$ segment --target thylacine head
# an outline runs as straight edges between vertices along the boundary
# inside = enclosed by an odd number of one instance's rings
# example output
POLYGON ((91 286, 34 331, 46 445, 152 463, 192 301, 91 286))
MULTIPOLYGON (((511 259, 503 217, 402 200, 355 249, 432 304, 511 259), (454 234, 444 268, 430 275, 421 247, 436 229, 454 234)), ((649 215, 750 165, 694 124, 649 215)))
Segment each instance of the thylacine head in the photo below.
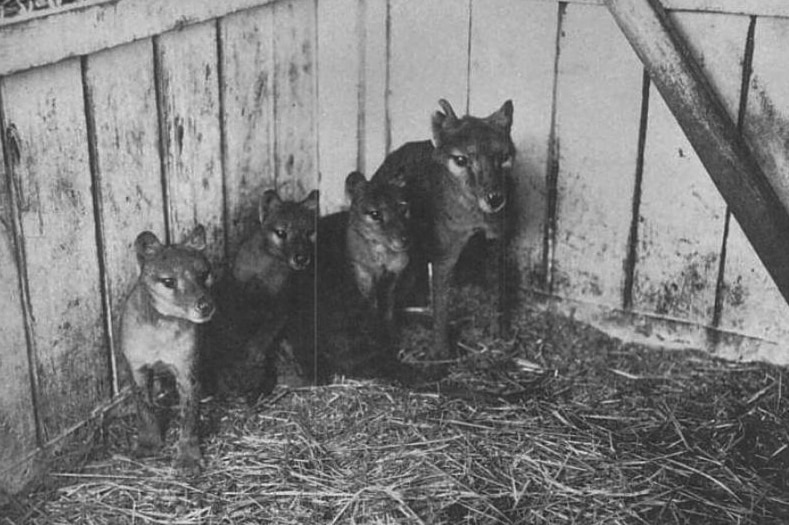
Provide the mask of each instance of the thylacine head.
POLYGON ((204 226, 198 225, 187 237, 184 241, 178 244, 163 244, 156 235, 149 231, 141 232, 135 240, 135 249, 140 270, 138 285, 142 287, 150 301, 151 307, 162 316, 182 319, 197 323, 205 323, 211 319, 215 311, 214 301, 208 291, 209 282, 211 275, 211 267, 204 253, 206 245, 206 236, 204 226))
POLYGON ((479 209, 486 214, 496 213, 502 210, 506 202, 505 184, 512 167, 515 150, 510 134, 513 114, 513 104, 509 99, 496 111, 487 117, 481 118, 468 115, 458 117, 447 100, 442 99, 438 102, 443 111, 436 111, 432 117, 432 141, 435 148, 433 156, 452 175, 452 179, 464 200, 476 203, 479 209))

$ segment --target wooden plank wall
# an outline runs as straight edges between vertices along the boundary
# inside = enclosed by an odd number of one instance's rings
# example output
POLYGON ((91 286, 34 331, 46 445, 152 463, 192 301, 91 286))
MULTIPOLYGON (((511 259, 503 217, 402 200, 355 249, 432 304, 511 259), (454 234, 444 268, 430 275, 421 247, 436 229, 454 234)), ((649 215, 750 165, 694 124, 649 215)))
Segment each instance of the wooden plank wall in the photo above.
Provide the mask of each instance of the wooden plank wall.
MULTIPOLYGON (((517 149, 514 204, 517 233, 511 244, 528 298, 590 322, 620 337, 673 346, 703 347, 724 356, 789 363, 789 311, 627 43, 600 0, 508 0, 236 0, 186 3, 181 11, 161 0, 124 0, 0 28, 0 122, 4 181, 0 188, 0 338, 0 489, 14 491, 33 475, 29 461, 123 392, 124 370, 115 357, 119 306, 137 271, 132 246, 137 233, 147 229, 176 242, 198 221, 208 227, 211 258, 219 270, 254 225, 259 195, 272 186, 291 199, 319 186, 324 214, 345 207, 344 178, 354 168, 371 175, 388 152, 407 141, 429 139, 429 121, 439 98, 447 98, 458 112, 486 115, 511 98, 516 106, 513 134, 517 149), (73 38, 53 43, 46 35, 69 33, 73 38)), ((784 63, 789 45, 789 9, 778 2, 665 0, 675 23, 785 203, 789 205, 787 134, 789 111, 784 63)))

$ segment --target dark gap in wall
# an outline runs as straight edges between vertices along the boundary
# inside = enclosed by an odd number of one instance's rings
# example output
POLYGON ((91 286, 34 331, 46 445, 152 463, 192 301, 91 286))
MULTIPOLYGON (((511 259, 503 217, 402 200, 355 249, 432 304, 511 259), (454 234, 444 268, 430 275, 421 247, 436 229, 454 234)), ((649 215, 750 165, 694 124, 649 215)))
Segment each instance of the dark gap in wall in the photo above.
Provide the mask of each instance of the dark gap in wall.
POLYGON ((168 116, 165 98, 165 81, 162 69, 162 53, 159 34, 152 38, 152 43, 154 82, 159 137, 158 148, 160 159, 160 172, 162 188, 165 243, 169 244, 172 240, 171 228, 172 228, 170 195, 169 186, 169 171, 167 159, 169 152, 169 143, 167 126, 168 116))
POLYGON ((215 23, 216 45, 217 69, 218 101, 218 117, 220 148, 220 168, 222 179, 222 214, 224 249, 224 255, 225 259, 229 258, 230 234, 231 224, 230 211, 228 203, 227 160, 228 153, 227 149, 226 108, 226 94, 227 84, 225 80, 224 53, 224 43, 223 18, 218 18, 215 23))
MULTIPOLYGON (((755 29, 757 20, 757 16, 751 16, 746 39, 742 63, 742 72, 737 120, 737 130, 741 137, 746 116, 749 89, 752 72, 753 59, 755 44, 755 29)), ((725 275, 728 239, 731 219, 731 210, 727 205, 724 220, 724 227, 721 242, 720 258, 716 285, 714 306, 712 322, 712 327, 719 327, 723 313, 726 288, 725 275)))
POLYGON ((5 181, 10 207, 10 213, 20 294, 20 300, 23 318, 28 364, 28 377, 30 385, 32 406, 35 429, 36 444, 39 449, 45 445, 42 417, 39 408, 38 394, 40 390, 38 378, 36 373, 38 360, 32 321, 32 308, 29 289, 25 248, 23 238, 20 198, 20 183, 17 177, 15 166, 20 162, 20 145, 18 141, 13 123, 7 122, 3 97, 4 78, 0 76, 0 145, 3 149, 3 154, 5 169, 5 181))
POLYGON ((623 292, 623 309, 628 310, 632 309, 633 303, 633 292, 635 276, 635 271, 638 255, 638 239, 644 163, 644 157, 648 124, 650 87, 651 83, 648 72, 644 68, 642 79, 642 101, 640 113, 640 121, 637 148, 637 155, 630 229, 628 239, 628 249, 624 265, 624 272, 625 278, 623 292))
POLYGON ((384 106, 384 121, 385 135, 384 139, 385 151, 385 155, 391 152, 391 106, 390 102, 391 96, 391 0, 386 0, 385 29, 385 62, 386 60, 385 75, 384 106))
POLYGON ((357 89, 357 129, 356 144, 357 148, 356 169, 362 173, 367 174, 365 145, 366 127, 366 101, 367 91, 366 72, 367 50, 366 26, 367 10, 367 4, 366 0, 357 0, 356 36, 358 45, 357 52, 358 68, 357 89))
POLYGON ((542 286, 548 294, 553 293, 553 265, 557 218, 558 182, 560 146, 557 134, 557 116, 559 71, 561 44, 563 29, 563 22, 567 7, 567 2, 558 2, 557 28, 555 42, 555 54, 553 74, 551 118, 548 145, 548 155, 546 171, 546 198, 547 202, 543 242, 543 260, 542 264, 543 280, 542 286))
POLYGON ((112 306, 111 302, 112 292, 107 267, 106 238, 104 224, 104 212, 102 188, 101 184, 102 176, 98 153, 94 98, 92 88, 88 79, 89 61, 88 56, 84 55, 80 59, 80 67, 86 128, 92 199, 101 297, 104 326, 104 339, 108 352, 107 363, 110 374, 111 398, 117 397, 119 391, 118 374, 115 350, 115 341, 112 323, 112 306))

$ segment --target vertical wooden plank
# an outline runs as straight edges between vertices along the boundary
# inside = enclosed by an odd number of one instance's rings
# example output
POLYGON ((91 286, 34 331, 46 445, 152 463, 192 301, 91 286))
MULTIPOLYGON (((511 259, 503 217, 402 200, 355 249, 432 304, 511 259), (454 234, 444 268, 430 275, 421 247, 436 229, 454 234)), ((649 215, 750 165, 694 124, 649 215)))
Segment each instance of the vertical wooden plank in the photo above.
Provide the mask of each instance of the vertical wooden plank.
POLYGON ((363 44, 363 95, 362 148, 360 155, 359 169, 368 174, 372 174, 383 161, 387 153, 387 144, 388 124, 386 109, 388 95, 387 70, 389 66, 388 27, 389 0, 360 0, 363 14, 361 39, 363 44))
MULTIPOLYGON (((712 323, 726 205, 694 151, 658 93, 653 89, 651 96, 645 156, 638 253, 634 284, 634 308, 703 324, 712 323)), ((748 18, 692 13, 676 13, 672 19, 709 80, 735 120, 739 101, 741 61, 748 24, 748 18)))
POLYGON ((179 242, 198 222, 206 227, 209 257, 215 264, 222 260, 225 252, 223 230, 223 184, 220 141, 216 30, 215 23, 208 22, 161 35, 158 45, 160 74, 161 118, 164 124, 163 152, 171 218, 170 226, 173 241, 179 242))
POLYGON ((517 152, 513 171, 515 182, 513 209, 516 213, 516 238, 513 245, 524 270, 524 285, 537 287, 543 280, 541 275, 543 235, 547 205, 546 176, 551 119, 558 10, 557 5, 543 2, 525 2, 518 0, 475 0, 472 6, 472 20, 469 104, 471 115, 486 115, 499 108, 505 100, 512 99, 515 108, 512 136, 517 152))
POLYGON ((108 289, 116 341, 121 306, 126 294, 137 277, 138 271, 133 245, 137 235, 143 230, 149 230, 164 238, 164 214, 156 105, 152 44, 149 39, 88 56, 85 76, 95 123, 97 177, 101 202, 108 289))
POLYGON ((390 83, 391 149, 395 149, 406 142, 430 139, 430 116, 439 108, 437 102, 441 97, 447 99, 459 115, 466 114, 467 105, 468 73, 469 0, 433 0, 429 2, 414 0, 390 0, 391 31, 390 40, 390 83))
MULTIPOLYGON (((785 67, 789 58, 789 19, 759 18, 755 28, 755 45, 747 105, 743 123, 744 133, 758 162, 785 206, 789 206, 789 149, 785 140, 789 133, 789 95, 786 88, 789 83, 789 73, 785 67)), ((735 220, 732 220, 727 247, 724 306, 721 321, 722 328, 780 342, 783 350, 789 337, 789 307, 735 220)))
POLYGON ((642 66, 607 11, 602 7, 571 4, 567 6, 563 22, 558 71, 556 130, 560 156, 557 184, 557 210, 553 276, 553 291, 561 295, 616 307, 621 305, 624 279, 623 264, 626 258, 636 167, 642 84, 642 66))
POLYGON ((23 240, 27 264, 33 337, 37 360, 35 364, 39 390, 36 397, 42 426, 41 434, 44 441, 52 438, 72 424, 83 421, 98 401, 108 397, 110 388, 103 328, 93 207, 80 64, 79 60, 69 60, 44 68, 33 70, 4 79, 2 89, 7 121, 17 126, 21 140, 21 161, 17 167, 23 240))
POLYGON ((319 170, 321 175, 321 209, 325 212, 337 211, 345 202, 344 181, 350 171, 357 169, 358 145, 360 57, 359 46, 359 0, 321 0, 318 4, 318 119, 319 170))
POLYGON ((226 208, 228 215, 228 253, 232 254, 255 223, 259 199, 265 190, 275 186, 274 162, 274 115, 273 6, 266 6, 226 17, 221 21, 223 49, 223 68, 224 112, 222 116, 225 130, 226 208))
POLYGON ((317 140, 316 91, 317 74, 316 69, 316 0, 284 0, 274 5, 275 75, 275 107, 276 145, 275 158, 276 184, 283 197, 299 199, 318 186, 317 140))
MULTIPOLYGON (((23 465, 16 466, 20 460, 37 447, 32 389, 23 315, 12 218, 11 197, 8 190, 10 173, 3 169, 3 176, 0 180, 0 309, 2 316, 0 327, 0 339, 3 343, 0 347, 0 490, 13 494, 19 491, 28 478, 23 465)), ((5 166, 2 146, 0 148, 0 167, 5 166)), ((0 129, 5 129, 4 123, 0 122, 0 129)))

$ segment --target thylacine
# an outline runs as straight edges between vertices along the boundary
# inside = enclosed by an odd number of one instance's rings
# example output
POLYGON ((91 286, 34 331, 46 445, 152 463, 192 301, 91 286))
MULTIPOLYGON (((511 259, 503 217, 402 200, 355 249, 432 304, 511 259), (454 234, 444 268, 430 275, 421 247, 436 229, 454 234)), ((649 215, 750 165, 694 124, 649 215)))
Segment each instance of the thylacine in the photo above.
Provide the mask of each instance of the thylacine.
POLYGON ((262 197, 259 206, 259 225, 255 232, 242 243, 232 263, 231 272, 214 288, 220 310, 217 318, 209 327, 205 374, 207 383, 215 387, 220 394, 242 394, 251 402, 272 390, 276 383, 276 344, 281 331, 290 314, 295 299, 291 292, 292 276, 312 267, 319 198, 318 190, 314 190, 300 202, 282 200, 275 190, 267 190, 262 197))
POLYGON ((408 249, 411 241, 408 219, 408 206, 402 193, 401 180, 395 177, 388 181, 373 183, 356 171, 346 177, 346 193, 351 202, 349 210, 322 217, 318 224, 316 273, 299 275, 298 295, 302 297, 300 315, 289 324, 288 337, 294 347, 294 353, 310 380, 325 381, 333 374, 357 376, 398 375, 399 365, 392 345, 396 334, 394 292, 399 278, 409 261, 408 249))
POLYGON ((121 318, 121 349, 132 374, 139 429, 137 452, 141 455, 153 454, 162 447, 167 425, 167 414, 158 408, 151 396, 151 379, 154 372, 172 374, 178 391, 181 416, 181 428, 174 464, 177 469, 187 474, 195 474, 201 469, 201 455, 196 427, 198 415, 200 389, 197 374, 199 356, 198 325, 210 321, 215 311, 214 303, 207 289, 211 266, 203 253, 206 245, 204 228, 199 225, 182 244, 165 245, 151 232, 143 232, 136 239, 135 248, 140 269, 140 276, 125 301, 121 318))
POLYGON ((423 258, 432 263, 433 269, 432 293, 434 342, 431 357, 443 357, 450 354, 448 326, 449 288, 452 272, 461 253, 471 237, 482 231, 488 238, 500 238, 503 232, 503 217, 506 200, 505 186, 511 171, 515 150, 510 134, 512 124, 513 108, 511 101, 506 101, 500 109, 485 118, 469 116, 458 117, 448 102, 442 99, 438 102, 443 111, 436 111, 432 118, 432 140, 407 143, 389 155, 372 178, 373 182, 405 177, 405 194, 410 206, 415 238, 413 254, 414 262, 423 258))

